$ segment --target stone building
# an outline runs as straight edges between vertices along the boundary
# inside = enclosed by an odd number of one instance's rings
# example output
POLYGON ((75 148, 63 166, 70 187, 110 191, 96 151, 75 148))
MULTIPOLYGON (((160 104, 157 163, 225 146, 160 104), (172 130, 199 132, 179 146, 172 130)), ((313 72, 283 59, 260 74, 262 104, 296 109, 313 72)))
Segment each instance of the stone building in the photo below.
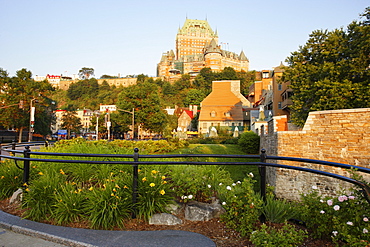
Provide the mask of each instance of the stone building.
POLYGON ((249 61, 243 51, 239 54, 221 49, 221 47, 218 43, 218 35, 217 31, 213 31, 207 20, 198 20, 186 19, 186 20, 182 28, 179 28, 176 38, 176 47, 175 52, 172 50, 163 53, 160 61, 157 66, 157 76, 162 77, 168 80, 173 80, 180 78, 181 74, 185 74, 196 75, 202 68, 206 67, 211 68, 213 72, 218 72, 222 70, 226 67, 231 67, 238 71, 249 71, 249 61))

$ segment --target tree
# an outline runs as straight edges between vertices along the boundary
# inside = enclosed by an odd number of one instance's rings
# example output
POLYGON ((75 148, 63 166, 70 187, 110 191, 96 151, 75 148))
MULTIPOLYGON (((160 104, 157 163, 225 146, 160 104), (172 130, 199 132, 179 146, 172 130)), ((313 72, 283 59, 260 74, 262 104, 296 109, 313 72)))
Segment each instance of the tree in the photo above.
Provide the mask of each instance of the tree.
POLYGON ((80 118, 76 116, 77 113, 73 111, 66 111, 62 117, 61 122, 62 120, 62 125, 60 126, 64 129, 67 129, 68 132, 67 137, 69 140, 71 132, 79 132, 82 127, 80 118))
POLYGON ((184 105, 186 106, 191 105, 200 105, 201 101, 203 101, 203 100, 206 96, 203 91, 202 91, 198 89, 190 89, 187 93, 186 97, 184 101, 184 105))
POLYGON ((1 94, 0 92, 1 102, 6 106, 12 106, 0 110, 0 125, 1 125, 7 128, 15 128, 19 134, 19 141, 21 141, 22 133, 24 129, 28 129, 30 126, 30 121, 31 101, 34 108, 35 106, 35 132, 44 135, 50 133, 50 127, 53 120, 52 113, 55 107, 52 100, 49 97, 54 90, 50 84, 46 80, 39 82, 35 82, 32 78, 32 73, 26 69, 22 69, 16 72, 16 76, 11 78, 7 76, 7 72, 0 68, 0 78, 1 94), (22 102, 22 107, 16 107, 20 102, 22 102))
MULTIPOLYGON (((117 105, 119 109, 130 111, 134 108, 135 120, 135 124, 141 124, 143 129, 144 129, 158 133, 162 132, 165 126, 167 121, 165 112, 162 110, 160 97, 159 90, 158 86, 153 83, 144 82, 139 84, 128 87, 123 91, 119 95, 117 105)), ((131 125, 132 115, 124 112, 120 112, 121 119, 120 124, 123 125, 131 125)))
POLYGON ((84 68, 80 69, 78 75, 79 75, 81 79, 89 79, 89 77, 94 75, 94 69, 92 68, 82 67, 84 68))
POLYGON ((293 52, 287 60, 290 67, 286 68, 282 80, 287 82, 289 81, 294 92, 292 99, 293 101, 291 118, 294 123, 298 125, 303 126, 310 111, 358 108, 370 107, 370 72, 369 68, 370 62, 370 33, 369 16, 370 8, 367 8, 364 15, 368 19, 362 22, 356 21, 352 22, 346 29, 337 29, 330 31, 317 30, 312 33, 309 39, 304 46, 300 47, 298 51, 293 52))

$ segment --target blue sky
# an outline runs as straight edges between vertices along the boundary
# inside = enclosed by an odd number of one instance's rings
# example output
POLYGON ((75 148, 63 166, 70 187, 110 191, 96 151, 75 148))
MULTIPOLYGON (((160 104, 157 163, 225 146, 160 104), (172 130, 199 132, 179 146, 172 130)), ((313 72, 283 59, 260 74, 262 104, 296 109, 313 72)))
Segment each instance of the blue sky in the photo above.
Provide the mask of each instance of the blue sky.
POLYGON ((161 57, 162 53, 175 48, 175 40, 178 28, 182 26, 186 18, 203 20, 207 19, 213 30, 218 30, 219 42, 228 43, 227 49, 239 54, 242 49, 250 61, 250 68, 255 70, 270 69, 277 66, 301 46, 305 44, 311 32, 318 29, 326 29, 331 30, 347 26, 351 21, 359 19, 359 15, 370 5, 368 0, 268 0, 262 1, 252 0, 206 1, 198 0, 178 1, 174 0, 168 1, 139 0, 135 1, 111 0, 0 0, 0 68, 7 70, 12 77, 18 69, 26 68, 36 75, 68 75, 77 74, 82 67, 94 68, 96 77, 106 74, 123 76, 143 73, 152 76, 156 76, 156 66, 161 57))

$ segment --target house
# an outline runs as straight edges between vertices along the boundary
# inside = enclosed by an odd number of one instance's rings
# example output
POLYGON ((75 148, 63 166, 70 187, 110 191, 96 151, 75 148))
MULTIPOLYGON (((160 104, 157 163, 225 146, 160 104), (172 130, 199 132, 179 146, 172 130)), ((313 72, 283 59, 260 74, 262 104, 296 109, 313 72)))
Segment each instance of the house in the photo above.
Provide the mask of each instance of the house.
POLYGON ((183 131, 183 132, 187 131, 191 131, 193 130, 191 122, 194 117, 196 116, 198 109, 196 105, 190 105, 188 109, 183 109, 178 119, 178 131, 183 131))
POLYGON ((198 130, 199 134, 205 134, 210 133, 210 129, 213 127, 218 127, 227 131, 234 131, 235 127, 240 131, 244 130, 244 122, 246 121, 247 117, 243 109, 249 107, 249 102, 240 92, 240 80, 227 80, 223 81, 212 81, 212 91, 201 103, 201 109, 199 117, 198 130))

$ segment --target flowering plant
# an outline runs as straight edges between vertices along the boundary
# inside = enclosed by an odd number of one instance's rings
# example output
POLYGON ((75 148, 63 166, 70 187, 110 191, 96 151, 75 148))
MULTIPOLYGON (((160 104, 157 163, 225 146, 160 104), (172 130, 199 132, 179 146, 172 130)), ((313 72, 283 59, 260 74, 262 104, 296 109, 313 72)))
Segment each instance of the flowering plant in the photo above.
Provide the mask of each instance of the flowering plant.
POLYGON ((370 239, 368 232, 370 225, 368 222, 368 217, 370 214, 370 209, 368 203, 357 190, 352 190, 348 193, 342 191, 338 196, 332 197, 324 197, 320 196, 317 190, 313 190, 308 194, 302 195, 304 211, 303 212, 303 219, 316 236, 321 238, 330 237, 336 242, 341 241, 345 241, 349 243, 356 243, 356 246, 368 246, 370 239))

